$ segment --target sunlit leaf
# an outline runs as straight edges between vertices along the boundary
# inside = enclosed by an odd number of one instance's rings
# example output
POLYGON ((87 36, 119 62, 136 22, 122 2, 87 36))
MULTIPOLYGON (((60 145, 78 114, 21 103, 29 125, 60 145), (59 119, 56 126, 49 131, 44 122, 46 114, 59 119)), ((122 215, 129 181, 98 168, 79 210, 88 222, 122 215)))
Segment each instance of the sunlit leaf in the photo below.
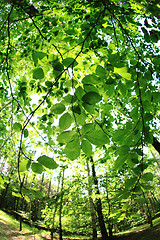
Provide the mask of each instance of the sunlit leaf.
POLYGON ((87 140, 82 140, 81 147, 83 151, 86 155, 86 156, 90 157, 92 154, 92 147, 91 143, 87 140))
POLYGON ((22 125, 20 123, 16 122, 13 124, 13 130, 17 131, 15 132, 20 132, 22 129, 22 125))
POLYGON ((45 155, 42 156, 37 159, 38 162, 47 168, 51 169, 55 169, 59 166, 58 165, 54 160, 54 159, 49 157, 45 155))
POLYGON ((68 58, 70 57, 63 59, 63 61, 62 62, 65 67, 69 67, 70 65, 70 67, 74 67, 79 64, 78 63, 74 58, 68 58))
POLYGON ((92 144, 100 146, 107 144, 109 144, 109 139, 107 135, 101 130, 93 130, 95 131, 91 131, 85 134, 85 136, 92 144))
POLYGON ((78 135, 76 131, 66 131, 62 132, 57 138, 57 140, 60 144, 61 143, 65 144, 73 140, 78 138, 78 135))
POLYGON ((68 113, 64 113, 66 114, 63 114, 59 120, 59 126, 62 130, 66 130, 67 129, 71 126, 72 122, 72 118, 70 114, 68 113))
POLYGON ((41 174, 44 170, 43 166, 39 163, 37 163, 33 162, 31 166, 31 168, 34 173, 41 174))
POLYGON ((62 114, 65 110, 65 106, 62 104, 60 103, 58 103, 56 104, 51 107, 51 111, 52 111, 56 114, 62 114))
POLYGON ((22 160, 19 165, 19 171, 22 172, 27 171, 29 169, 31 162, 30 160, 22 160))
POLYGON ((70 142, 66 145, 66 146, 64 150, 64 152, 67 156, 69 159, 74 160, 78 158, 80 154, 80 151, 81 149, 79 140, 74 140, 70 142))
POLYGON ((33 70, 33 78, 36 79, 43 79, 44 77, 44 73, 42 68, 37 68, 33 70))

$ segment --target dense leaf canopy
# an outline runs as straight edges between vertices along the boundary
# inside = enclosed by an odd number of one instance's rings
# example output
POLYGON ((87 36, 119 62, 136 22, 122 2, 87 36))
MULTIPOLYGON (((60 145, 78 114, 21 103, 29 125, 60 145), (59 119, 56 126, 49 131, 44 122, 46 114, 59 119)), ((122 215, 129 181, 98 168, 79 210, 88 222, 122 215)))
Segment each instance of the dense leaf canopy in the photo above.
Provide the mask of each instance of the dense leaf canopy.
POLYGON ((140 181, 152 180, 152 174, 146 172, 151 160, 147 160, 145 148, 153 145, 159 152, 158 136, 159 132, 159 103, 160 99, 159 88, 160 65, 159 52, 160 27, 159 18, 159 1, 132 1, 104 0, 100 1, 80 0, 61 1, 51 0, 36 1, 22 0, 1 0, 0 19, 0 107, 0 130, 1 158, 4 164, 9 155, 13 160, 11 165, 16 167, 21 181, 21 173, 29 169, 36 173, 41 174, 46 168, 53 169, 57 167, 56 161, 45 155, 62 156, 73 161, 83 155, 88 157, 93 156, 95 151, 100 151, 103 157, 103 164, 110 159, 114 160, 112 172, 120 170, 125 166, 132 172, 133 176, 127 184, 135 189, 140 181), (36 160, 34 156, 38 146, 43 148, 43 155, 36 160))

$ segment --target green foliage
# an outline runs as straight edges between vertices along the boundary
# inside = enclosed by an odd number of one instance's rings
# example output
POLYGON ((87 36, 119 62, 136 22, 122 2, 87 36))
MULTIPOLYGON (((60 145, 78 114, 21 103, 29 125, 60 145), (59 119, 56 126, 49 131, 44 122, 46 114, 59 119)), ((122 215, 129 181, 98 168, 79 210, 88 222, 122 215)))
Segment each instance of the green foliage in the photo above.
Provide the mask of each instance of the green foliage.
POLYGON ((51 169, 55 169, 59 166, 58 165, 54 160, 54 159, 49 157, 45 155, 42 156, 37 159, 38 162, 47 168, 51 169))
MULTIPOLYGON (((23 1, 23 4, 17 1, 3 1, 0 8, 0 63, 1 67, 0 78, 0 113, 1 175, 0 184, 2 197, 7 184, 11 184, 8 195, 12 192, 17 193, 18 188, 24 195, 24 201, 29 202, 30 191, 34 200, 41 197, 34 193, 31 182, 27 183, 25 179, 30 172, 39 178, 45 174, 58 172, 61 164, 66 162, 73 167, 78 164, 83 168, 85 157, 94 159, 99 181, 100 188, 105 189, 107 198, 100 194, 104 207, 105 221, 112 221, 118 224, 130 218, 132 214, 129 207, 132 199, 136 199, 133 212, 138 213, 138 203, 142 205, 145 198, 142 194, 146 195, 155 188, 157 198, 159 198, 158 190, 159 183, 158 176, 159 160, 151 160, 149 150, 158 158, 154 151, 154 147, 160 154, 159 131, 159 102, 160 98, 159 89, 160 64, 159 53, 159 5, 144 1, 78 1, 47 1, 43 0, 23 1), (33 160, 39 151, 44 153, 37 161, 33 160), (11 182, 12 177, 15 182, 16 188, 11 182), (29 189, 25 193, 25 183, 29 189), (54 158, 49 158, 50 153, 54 158), (74 164, 69 161, 74 159, 74 164)), ((93 200, 97 200, 96 192, 93 188, 93 200)), ((86 194, 85 183, 81 194, 86 194)), ((70 201, 76 202, 76 197, 70 201)))

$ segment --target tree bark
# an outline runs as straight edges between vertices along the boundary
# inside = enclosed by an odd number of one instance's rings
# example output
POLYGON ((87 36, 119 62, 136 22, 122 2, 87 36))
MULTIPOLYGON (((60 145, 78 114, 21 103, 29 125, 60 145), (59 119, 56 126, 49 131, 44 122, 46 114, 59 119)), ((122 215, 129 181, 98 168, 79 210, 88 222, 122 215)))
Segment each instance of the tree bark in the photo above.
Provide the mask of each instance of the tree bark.
POLYGON ((93 240, 97 240, 97 236, 96 221, 96 216, 94 206, 93 200, 91 196, 92 196, 92 190, 90 176, 90 172, 88 160, 86 160, 86 163, 88 175, 88 187, 89 201, 91 214, 92 224, 92 238, 93 240))
POLYGON ((153 143, 152 144, 153 146, 160 155, 160 143, 154 136, 153 138, 153 143))
POLYGON ((62 235, 62 214, 63 200, 63 193, 64 179, 64 174, 65 168, 64 166, 62 172, 61 187, 61 196, 60 201, 59 216, 59 240, 63 240, 62 235))
MULTIPOLYGON (((108 235, 105 224, 103 215, 102 210, 102 205, 101 200, 99 197, 96 201, 96 209, 98 216, 99 223, 102 237, 102 239, 107 240, 105 239, 109 239, 108 236, 108 235)), ((92 175, 94 183, 96 190, 96 194, 99 195, 100 193, 98 186, 98 180, 96 175, 95 168, 92 156, 90 159, 92 167, 92 175)))

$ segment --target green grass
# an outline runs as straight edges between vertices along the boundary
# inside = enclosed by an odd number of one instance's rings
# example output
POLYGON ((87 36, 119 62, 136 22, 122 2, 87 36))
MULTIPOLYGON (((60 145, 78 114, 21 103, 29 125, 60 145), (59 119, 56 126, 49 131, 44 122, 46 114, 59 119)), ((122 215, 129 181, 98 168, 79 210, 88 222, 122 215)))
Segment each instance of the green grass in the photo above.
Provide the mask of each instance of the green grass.
MULTIPOLYGON (((17 220, 13 217, 4 212, 5 211, 0 210, 0 220, 2 219, 4 223, 8 224, 11 228, 16 230, 19 229, 19 225, 20 225, 18 220, 17 220)), ((29 226, 23 223, 22 224, 22 230, 25 232, 32 232, 33 230, 34 229, 29 226)), ((35 228, 34 230, 36 230, 35 228)))
MULTIPOLYGON (((117 233, 114 235, 123 236, 125 234, 131 234, 132 233, 141 231, 146 229, 150 229, 150 225, 148 224, 142 224, 144 225, 137 226, 129 229, 129 230, 117 233)), ((160 224, 160 217, 153 220, 153 226, 155 226, 159 224, 160 224)))

